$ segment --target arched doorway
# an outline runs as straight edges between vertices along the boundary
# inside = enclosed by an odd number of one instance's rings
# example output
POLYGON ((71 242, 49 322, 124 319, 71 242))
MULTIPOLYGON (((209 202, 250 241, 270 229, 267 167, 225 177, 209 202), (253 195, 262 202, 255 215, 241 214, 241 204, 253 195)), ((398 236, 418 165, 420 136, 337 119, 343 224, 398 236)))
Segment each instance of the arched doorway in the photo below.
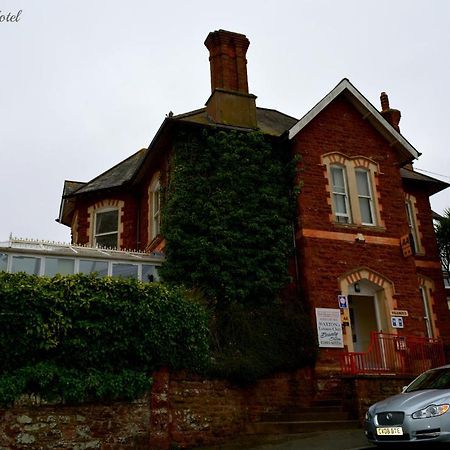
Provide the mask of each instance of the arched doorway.
POLYGON ((396 303, 393 298, 394 289, 392 283, 384 277, 367 268, 361 268, 346 274, 340 278, 340 285, 342 294, 347 295, 349 303, 349 311, 350 323, 346 330, 344 338, 344 343, 347 347, 349 351, 358 352, 366 352, 370 343, 372 332, 377 332, 396 333, 396 330, 392 328, 390 321, 390 310, 395 309, 396 303))

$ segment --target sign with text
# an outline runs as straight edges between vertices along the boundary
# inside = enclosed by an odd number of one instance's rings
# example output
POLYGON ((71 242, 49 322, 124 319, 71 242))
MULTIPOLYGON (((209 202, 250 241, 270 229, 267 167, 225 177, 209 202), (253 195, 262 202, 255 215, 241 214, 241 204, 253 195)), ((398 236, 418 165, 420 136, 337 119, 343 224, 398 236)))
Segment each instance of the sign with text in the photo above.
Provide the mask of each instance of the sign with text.
POLYGON ((407 317, 409 314, 407 310, 391 310, 391 316, 394 316, 407 317))
POLYGON ((343 338, 340 309, 324 308, 315 308, 316 316, 319 347, 344 348, 343 338))

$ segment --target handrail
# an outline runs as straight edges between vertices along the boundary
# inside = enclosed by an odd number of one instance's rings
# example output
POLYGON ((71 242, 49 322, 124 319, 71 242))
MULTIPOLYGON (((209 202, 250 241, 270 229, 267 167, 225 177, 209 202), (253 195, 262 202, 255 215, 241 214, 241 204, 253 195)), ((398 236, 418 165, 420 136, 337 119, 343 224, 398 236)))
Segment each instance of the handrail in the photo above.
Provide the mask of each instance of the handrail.
POLYGON ((424 371, 444 364, 445 360, 443 344, 441 340, 437 339, 413 336, 401 336, 393 334, 378 332, 372 332, 369 346, 367 352, 346 352, 341 355, 341 367, 344 374, 356 375, 359 374, 393 374, 416 375, 424 371))

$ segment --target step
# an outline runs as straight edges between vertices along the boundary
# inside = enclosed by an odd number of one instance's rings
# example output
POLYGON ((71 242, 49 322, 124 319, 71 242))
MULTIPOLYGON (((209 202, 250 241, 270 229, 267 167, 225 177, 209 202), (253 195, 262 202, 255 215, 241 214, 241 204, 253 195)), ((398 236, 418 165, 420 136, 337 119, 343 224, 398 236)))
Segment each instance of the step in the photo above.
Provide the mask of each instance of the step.
POLYGON ((304 433, 318 431, 358 428, 359 424, 358 420, 316 420, 318 421, 310 420, 305 421, 279 422, 257 422, 246 425, 246 434, 289 434, 304 433))

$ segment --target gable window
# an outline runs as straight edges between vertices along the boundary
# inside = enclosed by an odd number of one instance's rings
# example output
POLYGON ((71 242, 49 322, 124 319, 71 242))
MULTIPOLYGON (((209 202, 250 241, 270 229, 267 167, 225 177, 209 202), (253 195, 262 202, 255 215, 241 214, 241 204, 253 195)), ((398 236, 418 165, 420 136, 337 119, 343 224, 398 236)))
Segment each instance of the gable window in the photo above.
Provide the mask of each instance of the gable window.
POLYGON ((373 201, 370 182, 369 174, 367 170, 361 169, 356 169, 355 172, 357 189, 361 219, 361 223, 364 225, 374 225, 373 205, 373 201))
POLYGON ((367 158, 361 156, 353 157, 348 157, 340 153, 330 153, 322 156, 322 161, 326 167, 325 175, 328 179, 329 191, 331 199, 332 214, 330 218, 332 222, 343 224, 369 226, 384 226, 381 220, 377 203, 375 184, 375 175, 378 171, 378 164, 367 158))
POLYGON ((336 219, 339 222, 346 223, 350 223, 350 213, 348 192, 347 185, 346 173, 344 167, 334 165, 330 167, 332 182, 332 188, 333 202, 336 219))
POLYGON ((100 211, 95 214, 95 221, 94 244, 95 246, 111 248, 118 248, 119 220, 119 213, 118 209, 108 209, 106 210, 100 211))

